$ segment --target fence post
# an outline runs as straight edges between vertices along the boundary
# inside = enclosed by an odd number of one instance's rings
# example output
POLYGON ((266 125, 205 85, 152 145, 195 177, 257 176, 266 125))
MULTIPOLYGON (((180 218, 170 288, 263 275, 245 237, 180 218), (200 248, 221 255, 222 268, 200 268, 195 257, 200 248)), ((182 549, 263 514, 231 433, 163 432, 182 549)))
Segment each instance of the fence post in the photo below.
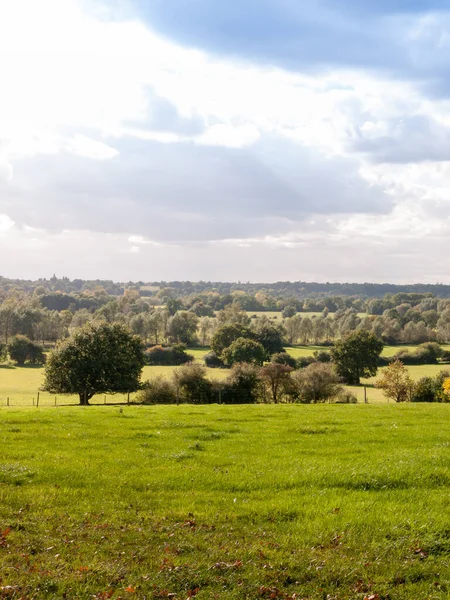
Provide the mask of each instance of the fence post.
POLYGON ((37 397, 37 401, 36 406, 38 407, 39 405, 40 393, 38 390, 37 397))
POLYGON ((56 406, 57 404, 57 398, 55 395, 54 405, 56 406))
POLYGON ((366 404, 368 403, 367 398, 367 389, 365 385, 364 388, 364 403, 366 404))
POLYGON ((9 405, 9 397, 7 397, 7 405, 9 408, 10 403, 9 405))
POLYGON ((128 392, 127 397, 127 403, 129 406, 130 402, 130 392, 128 392))

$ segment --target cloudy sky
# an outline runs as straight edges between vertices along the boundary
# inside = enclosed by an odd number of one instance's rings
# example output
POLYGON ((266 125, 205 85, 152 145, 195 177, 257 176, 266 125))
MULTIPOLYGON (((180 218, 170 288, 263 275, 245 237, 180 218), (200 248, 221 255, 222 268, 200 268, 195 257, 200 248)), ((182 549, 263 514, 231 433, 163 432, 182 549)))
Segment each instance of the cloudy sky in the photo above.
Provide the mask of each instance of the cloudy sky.
POLYGON ((157 0, 0 0, 0 276, 44 278, 52 275, 122 280, 192 280, 263 281, 292 280, 450 283, 450 0, 157 0))

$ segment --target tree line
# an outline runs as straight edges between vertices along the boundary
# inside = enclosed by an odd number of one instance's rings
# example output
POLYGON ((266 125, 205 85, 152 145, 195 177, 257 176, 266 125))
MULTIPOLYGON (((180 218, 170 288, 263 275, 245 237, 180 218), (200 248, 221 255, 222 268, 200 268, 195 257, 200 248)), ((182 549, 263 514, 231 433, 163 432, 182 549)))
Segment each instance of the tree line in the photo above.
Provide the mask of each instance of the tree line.
POLYGON ((104 287, 97 285, 70 292, 55 290, 41 283, 30 291, 27 286, 13 286, 0 288, 0 342, 7 345, 12 337, 20 335, 43 346, 54 344, 88 322, 120 323, 126 325, 149 346, 181 344, 209 346, 216 331, 226 324, 241 325, 255 330, 262 329, 269 323, 279 331, 285 345, 333 345, 337 340, 354 331, 364 330, 370 332, 387 344, 416 344, 435 341, 442 343, 450 340, 450 299, 434 297, 430 294, 406 293, 389 294, 379 299, 366 299, 359 297, 332 297, 301 299, 292 297, 284 298, 271 296, 260 290, 252 296, 241 290, 235 290, 228 294, 212 291, 201 293, 194 292, 182 297, 177 296, 172 288, 151 288, 152 296, 144 296, 135 288, 124 288, 119 295, 112 295, 104 287), (277 314, 266 314, 269 308, 278 310, 277 314))

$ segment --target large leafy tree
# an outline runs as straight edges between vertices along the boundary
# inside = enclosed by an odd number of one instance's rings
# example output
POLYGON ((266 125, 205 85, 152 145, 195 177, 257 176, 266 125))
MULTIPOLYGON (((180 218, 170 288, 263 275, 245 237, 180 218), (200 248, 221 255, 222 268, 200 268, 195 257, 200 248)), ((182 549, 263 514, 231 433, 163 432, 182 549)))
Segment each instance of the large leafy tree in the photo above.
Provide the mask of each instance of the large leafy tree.
POLYGON ((262 366, 266 357, 266 353, 264 347, 260 343, 248 338, 238 338, 227 348, 222 352, 222 359, 227 366, 231 366, 237 363, 247 363, 262 366))
POLYGON ((234 342, 240 338, 255 339, 255 334, 251 329, 246 326, 237 323, 235 324, 226 324, 217 329, 211 340, 211 349, 220 357, 225 349, 229 347, 234 342))
POLYGON ((346 383, 353 385, 359 385, 361 377, 368 377, 376 375, 378 366, 378 360, 383 348, 383 342, 366 330, 359 330, 338 341, 332 351, 332 358, 335 363, 338 375, 344 379, 346 383))
POLYGON ((171 341, 175 343, 182 343, 188 345, 193 344, 197 342, 197 328, 199 319, 198 316, 194 313, 186 311, 178 311, 174 316, 170 318, 168 325, 168 334, 171 341))
POLYGON ((10 357, 12 360, 17 362, 19 366, 23 366, 27 362, 30 364, 43 364, 45 361, 45 356, 42 347, 35 343, 25 336, 21 335, 17 335, 12 339, 8 345, 8 349, 10 357))
POLYGON ((281 352, 284 350, 283 343, 283 334, 281 326, 276 326, 266 321, 267 322, 258 323, 255 328, 256 340, 263 346, 266 353, 266 358, 269 359, 273 354, 281 352))
POLYGON ((56 394, 78 394, 82 405, 87 405, 94 394, 101 393, 111 393, 136 391, 140 385, 140 378, 144 361, 141 340, 121 324, 111 324, 103 323, 95 325, 88 323, 73 334, 71 338, 60 343, 50 355, 45 368, 45 379, 43 390, 56 394))

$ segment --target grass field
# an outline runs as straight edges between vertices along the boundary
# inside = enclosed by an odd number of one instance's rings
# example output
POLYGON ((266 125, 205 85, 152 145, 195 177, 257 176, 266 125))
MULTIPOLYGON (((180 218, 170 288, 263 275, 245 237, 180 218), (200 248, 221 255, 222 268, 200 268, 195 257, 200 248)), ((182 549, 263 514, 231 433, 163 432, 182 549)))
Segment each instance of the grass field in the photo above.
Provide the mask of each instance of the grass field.
POLYGON ((339 600, 372 598, 382 600, 445 599, 450 592, 450 531, 448 521, 448 487, 450 483, 450 409, 449 405, 321 406, 265 406, 237 407, 109 407, 0 410, 0 597, 17 599, 106 598, 240 600, 263 598, 339 600))
MULTIPOLYGON (((44 369, 40 367, 22 367, 10 368, 0 367, 0 406, 6 406, 8 397, 10 406, 32 406, 37 400, 37 394, 44 381, 44 369)), ((144 381, 155 375, 163 375, 169 377, 176 367, 159 366, 155 367, 144 366, 142 380, 144 381)), ((226 369, 207 369, 208 376, 212 379, 225 379, 230 371, 226 369)), ((39 402, 41 406, 53 406, 55 402, 55 395, 39 392, 39 402)), ((75 404, 79 402, 78 397, 74 396, 59 395, 56 400, 57 404, 75 404)), ((106 397, 106 403, 118 403, 127 401, 127 394, 114 394, 106 397)), ((97 395, 90 402, 96 404, 103 404, 105 400, 105 395, 97 395)), ((134 394, 129 397, 133 400, 134 394)))
MULTIPOLYGON (((36 402, 38 390, 43 385, 43 368, 37 367, 12 368, 0 367, 0 407, 6 405, 8 397, 10 406, 32 406, 36 402)), ((450 369, 450 365, 421 365, 408 367, 411 376, 415 381, 425 376, 436 376, 441 370, 450 369)), ((380 369, 376 377, 361 381, 367 386, 367 398, 369 403, 386 401, 382 391, 374 387, 374 383, 385 367, 380 369)), ((170 376, 176 367, 164 366, 152 367, 146 366, 143 370, 143 381, 157 375, 170 376)), ((94 404, 127 402, 127 394, 116 394, 112 396, 97 395, 90 401, 94 404)), ((287 350, 295 356, 310 356, 314 350, 324 349, 320 347, 309 346, 301 348, 288 348, 287 350)), ((231 372, 227 369, 207 369, 207 374, 209 378, 217 380, 224 380, 231 372)), ((55 402, 55 396, 40 391, 40 406, 53 406, 55 402)), ((79 400, 76 396, 57 396, 56 401, 57 405, 66 404, 77 404, 79 400)), ((364 387, 348 386, 360 402, 364 402, 364 387)), ((201 360, 201 357, 207 350, 197 350, 196 360, 201 360)), ((133 400, 134 394, 129 397, 133 400)))

